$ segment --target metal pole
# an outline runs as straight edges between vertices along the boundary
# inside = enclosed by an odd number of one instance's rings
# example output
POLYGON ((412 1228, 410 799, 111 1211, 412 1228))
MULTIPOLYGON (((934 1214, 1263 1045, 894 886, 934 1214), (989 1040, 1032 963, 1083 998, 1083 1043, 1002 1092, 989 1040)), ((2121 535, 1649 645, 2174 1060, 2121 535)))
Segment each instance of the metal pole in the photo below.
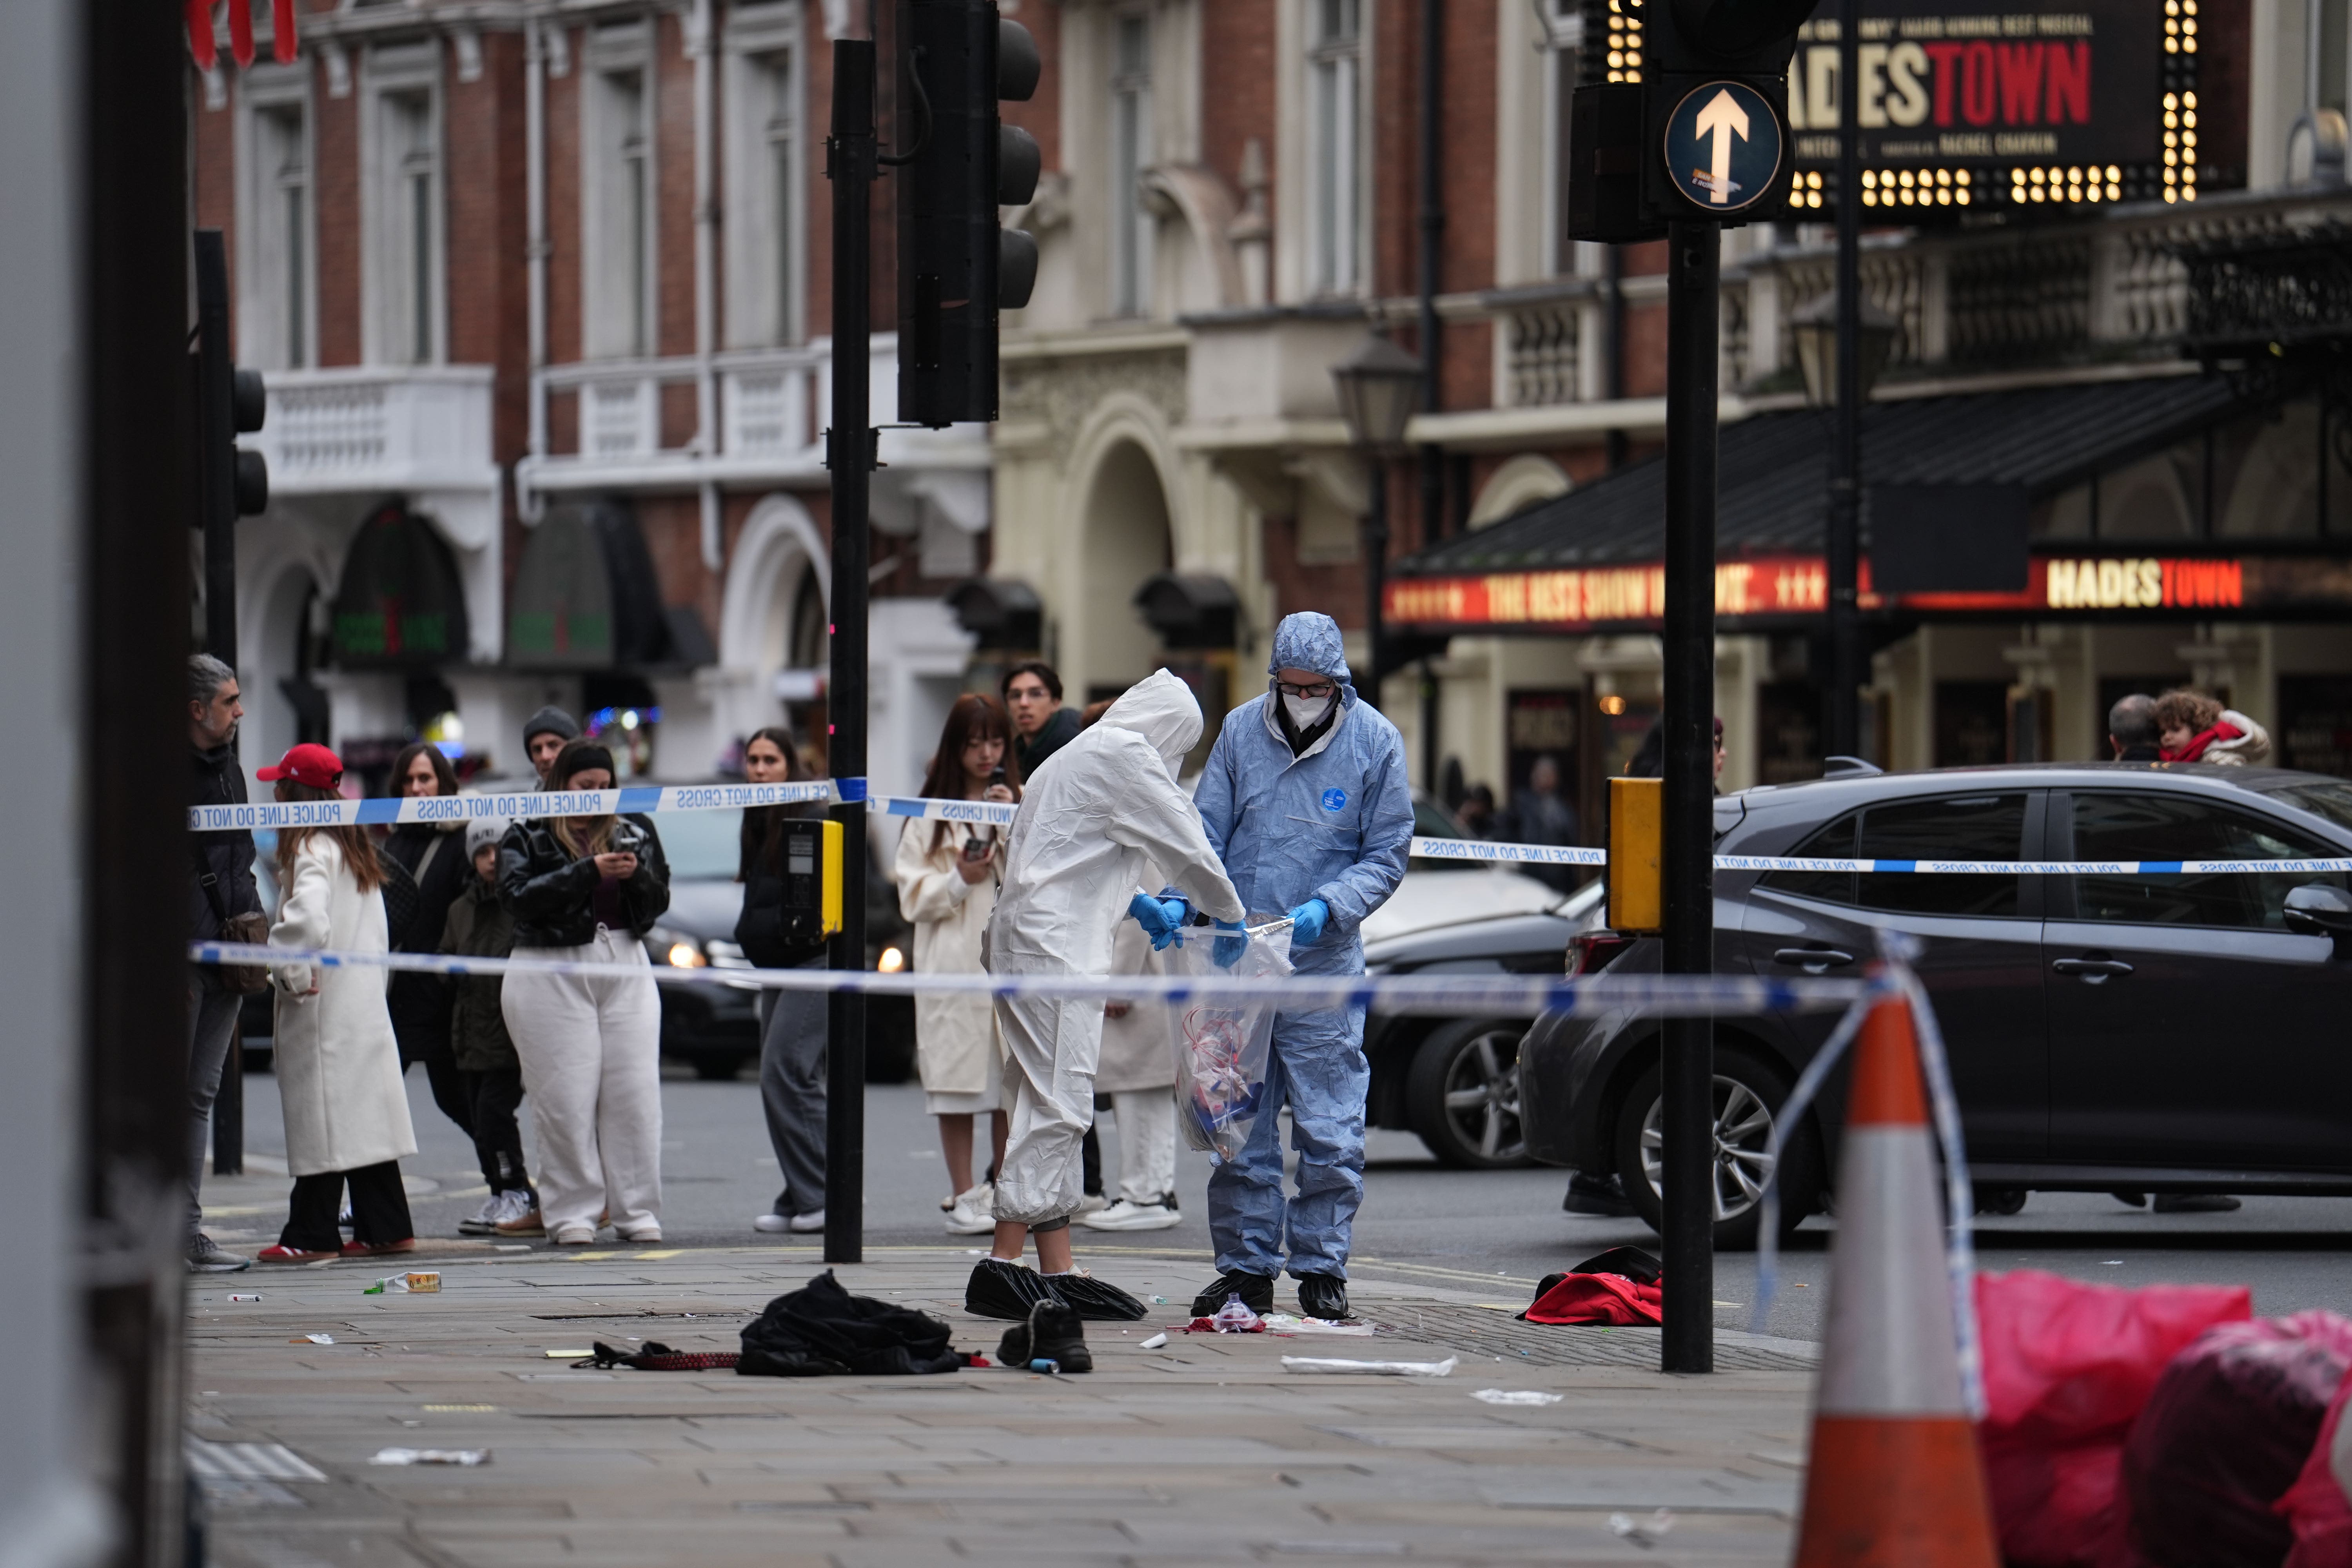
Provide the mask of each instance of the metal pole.
MULTIPOLYGON (((829 813, 844 827, 844 926, 830 946, 829 969, 863 971, 866 947, 868 500, 877 436, 870 422, 871 187, 876 174, 876 46, 867 38, 834 41, 833 133, 828 143, 828 176, 834 182, 832 282, 832 426, 827 436, 831 489, 832 571, 828 760, 842 799, 829 813)), ((831 1264, 861 1262, 866 1007, 862 994, 836 990, 829 997, 827 1189, 824 1258, 831 1264)))
MULTIPOLYGON (((1667 974, 1706 974, 1713 969, 1712 868, 1714 584, 1716 545, 1719 228, 1705 222, 1675 222, 1669 230, 1664 731, 1664 960, 1667 974)), ((1662 1371, 1697 1373, 1712 1371, 1714 1131, 1711 1019, 1682 1018, 1664 1023, 1662 1071, 1664 1154, 1664 1316, 1662 1371)))
POLYGON ((1858 612, 1860 495, 1860 357, 1861 289, 1858 268, 1860 210, 1858 0, 1839 0, 1840 98, 1835 279, 1836 330, 1834 432, 1825 554, 1829 647, 1824 755, 1854 755, 1859 746, 1858 693, 1861 681, 1858 612))
POLYGON ((1385 563, 1390 537, 1387 495, 1387 465, 1383 457, 1376 452, 1368 457, 1370 483, 1368 509, 1363 525, 1367 611, 1369 676, 1359 687, 1377 707, 1381 698, 1381 682, 1385 671, 1382 660, 1385 563))
MULTIPOLYGON (((194 236, 199 337, 197 360, 199 443, 198 464, 205 553, 205 649, 235 671, 238 665, 236 595, 236 530, 238 518, 234 463, 233 364, 224 237, 219 229, 201 229, 194 236)), ((233 1025, 231 1041, 211 1115, 214 1174, 237 1174, 243 1172, 244 1108, 240 1025, 233 1025)), ((232 734, 229 744, 234 757, 238 739, 232 734)))

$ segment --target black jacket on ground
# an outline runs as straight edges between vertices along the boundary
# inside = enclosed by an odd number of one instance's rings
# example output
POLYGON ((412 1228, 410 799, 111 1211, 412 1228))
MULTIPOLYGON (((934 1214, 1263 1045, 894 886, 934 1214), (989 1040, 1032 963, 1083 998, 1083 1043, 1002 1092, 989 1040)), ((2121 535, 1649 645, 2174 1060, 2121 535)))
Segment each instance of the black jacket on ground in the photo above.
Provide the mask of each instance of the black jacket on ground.
POLYGON ((740 1331, 742 1352, 735 1370, 740 1375, 929 1374, 956 1371, 963 1364, 962 1357, 950 1347, 950 1325, 917 1310, 848 1293, 828 1268, 802 1289, 772 1300, 759 1319, 740 1331))
MULTIPOLYGON (((600 878, 591 858, 573 858, 556 837, 551 819, 535 819, 510 826, 499 843, 498 884, 500 901, 515 921, 515 948, 580 946, 593 941, 597 923, 593 900, 600 878)), ((620 889, 623 914, 632 935, 641 937, 669 907, 668 868, 654 823, 642 814, 621 817, 643 837, 634 847, 638 856, 638 869, 620 889)))
MULTIPOLYGON (((230 915, 261 911, 260 896, 252 870, 257 853, 251 834, 245 829, 189 835, 193 849, 188 875, 190 930, 194 941, 213 941, 220 937, 223 923, 199 879, 204 872, 213 875, 221 911, 230 915)), ((242 805, 247 801, 246 782, 233 745, 194 751, 190 805, 242 805)))
POLYGON ((1034 779, 1036 771, 1053 754, 1080 732, 1080 716, 1077 710, 1064 706, 1047 720, 1034 738, 1024 739, 1015 732, 1013 751, 1024 781, 1034 779))

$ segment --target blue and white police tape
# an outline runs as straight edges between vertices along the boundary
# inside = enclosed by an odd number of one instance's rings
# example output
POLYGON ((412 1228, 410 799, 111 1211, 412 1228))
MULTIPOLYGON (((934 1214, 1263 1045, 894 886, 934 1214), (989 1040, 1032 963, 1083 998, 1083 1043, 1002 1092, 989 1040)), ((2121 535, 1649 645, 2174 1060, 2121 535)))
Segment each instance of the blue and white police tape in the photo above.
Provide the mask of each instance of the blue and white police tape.
POLYGON ((820 992, 847 990, 874 994, 975 996, 1048 995, 1084 1000, 1224 1005, 1275 1002, 1286 1013, 1376 1005, 1382 1013, 1527 1017, 1557 1009, 1587 1016, 1617 1010, 1679 1017, 1839 1011, 1864 994, 1868 982, 1860 978, 1768 979, 1741 976, 1622 976, 1465 975, 1109 976, 885 973, 858 971, 678 968, 659 964, 513 957, 503 959, 195 942, 188 951, 194 963, 271 966, 363 967, 461 976, 539 973, 600 978, 645 978, 666 984, 820 992))
POLYGON ((189 807, 189 829, 205 832, 354 826, 384 826, 700 811, 830 802, 836 797, 832 780, 793 784, 728 784, 669 786, 638 786, 600 791, 562 791, 501 795, 467 795, 371 799, 251 803, 189 807))

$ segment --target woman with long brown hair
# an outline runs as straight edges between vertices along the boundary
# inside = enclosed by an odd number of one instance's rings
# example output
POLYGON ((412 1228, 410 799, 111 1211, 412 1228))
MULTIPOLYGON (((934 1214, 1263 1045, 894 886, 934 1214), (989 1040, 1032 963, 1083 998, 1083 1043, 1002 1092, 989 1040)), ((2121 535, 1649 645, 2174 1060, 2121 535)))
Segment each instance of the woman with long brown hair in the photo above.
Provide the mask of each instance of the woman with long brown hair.
MULTIPOLYGON (((520 1236, 541 1227, 556 1246, 590 1245, 604 1215, 624 1241, 660 1240, 659 998, 650 977, 519 971, 505 979, 500 1008, 520 1060, 537 1138, 541 1171, 539 1223, 503 1221, 499 1233, 520 1236)), ((516 955, 650 969, 642 936, 669 905, 668 872, 657 833, 648 817, 604 816, 538 818, 510 826, 499 847, 499 900, 515 920, 516 955)), ((547 772, 548 792, 615 788, 614 756, 600 742, 583 738, 567 742, 547 772)))
MULTIPOLYGON (((386 879, 385 900, 392 952, 430 954, 437 951, 449 909, 469 879, 463 819, 403 824, 392 828, 378 848, 386 879)), ((421 1062, 437 1108, 471 1140, 474 1131, 471 1095, 455 1062, 450 1032, 451 989, 446 976, 404 971, 392 975, 386 993, 404 1068, 421 1062)), ((459 787, 454 768, 436 744, 420 740, 406 746, 396 755, 390 774, 390 791, 397 798, 457 796, 459 787)), ((484 1168, 493 1193, 481 1212, 459 1226, 467 1234, 487 1234, 500 1186, 490 1168, 484 1168)))
MULTIPOLYGON (((361 1257, 414 1249, 413 1227, 396 1161, 416 1151, 381 970, 291 962, 274 966, 276 1072, 282 1106, 289 1172, 294 1178, 288 1221, 278 1243, 258 1254, 265 1262, 305 1263, 341 1255, 361 1257), (337 1214, 348 1183, 353 1218, 353 1241, 341 1243, 337 1214)), ((383 868, 367 831, 357 825, 281 829, 277 843, 281 903, 268 940, 273 947, 381 952, 388 949, 383 868)), ((281 802, 337 800, 343 770, 339 758, 324 746, 303 744, 290 749, 278 765, 257 770, 281 802)))
MULTIPOLYGON (((824 992, 762 989, 757 1001, 761 1041, 760 1076, 764 1118, 783 1183, 770 1210, 753 1218, 754 1229, 763 1233, 812 1233, 824 1228, 827 1097, 826 1072, 828 996, 824 992)), ((746 958, 761 968, 823 967, 826 961, 826 942, 791 931, 784 909, 783 830, 788 824, 824 813, 822 804, 751 808, 743 813, 738 879, 746 889, 735 937, 746 958)), ((756 731, 744 745, 744 776, 751 784, 789 784, 802 777, 789 731, 772 726, 756 731)))
MULTIPOLYGON (((947 1230, 960 1235, 993 1230, 991 1187, 971 1181, 977 1115, 992 1117, 993 1148, 1001 1156, 1007 1125, 999 1096, 1002 1066, 992 1005, 985 997, 920 996, 916 1003, 918 1071, 926 1091, 926 1110, 938 1117, 949 1182, 947 1230)), ((912 925, 913 967, 920 973, 982 973, 981 939, 993 905, 1002 868, 1003 831, 990 825, 917 820, 906 824, 898 845, 893 871, 903 917, 912 925)), ((1012 725, 1004 708, 992 696, 967 692, 952 706, 920 791, 926 798, 1011 803, 1019 799, 1018 763, 1011 753, 1012 725)))

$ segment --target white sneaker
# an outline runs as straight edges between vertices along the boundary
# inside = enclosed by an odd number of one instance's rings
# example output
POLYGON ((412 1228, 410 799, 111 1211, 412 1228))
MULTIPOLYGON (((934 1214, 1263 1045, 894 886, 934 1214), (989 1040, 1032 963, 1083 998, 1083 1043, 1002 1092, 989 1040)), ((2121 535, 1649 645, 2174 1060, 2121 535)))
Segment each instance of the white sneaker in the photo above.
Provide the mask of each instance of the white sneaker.
POLYGON ((995 1224, 992 1213, 993 1192, 992 1184, 982 1183, 957 1195, 954 1205, 945 1218, 945 1228, 950 1234, 974 1235, 992 1233, 995 1224))
POLYGON ((787 1223, 791 1233, 801 1234, 822 1232, 825 1225, 825 1212, 821 1209, 790 1216, 787 1223))
POLYGON ((752 1223, 755 1231, 764 1234, 781 1234, 786 1232, 791 1224, 790 1216, 770 1212, 757 1215, 752 1223))
POLYGON ((1108 1201, 1104 1195, 1099 1194, 1083 1194, 1078 1209, 1074 1216, 1090 1215, 1102 1211, 1108 1206, 1108 1201))
POLYGON ((1144 1231, 1168 1228, 1181 1223, 1181 1214, 1159 1201, 1144 1204, 1136 1204, 1122 1198, 1096 1213, 1074 1216, 1074 1222, 1094 1229, 1110 1231, 1144 1231))
POLYGON ((475 1215, 460 1221, 457 1227, 461 1235, 475 1236, 493 1233, 498 1220, 506 1216, 505 1208, 506 1192, 497 1192, 488 1194, 475 1215))

